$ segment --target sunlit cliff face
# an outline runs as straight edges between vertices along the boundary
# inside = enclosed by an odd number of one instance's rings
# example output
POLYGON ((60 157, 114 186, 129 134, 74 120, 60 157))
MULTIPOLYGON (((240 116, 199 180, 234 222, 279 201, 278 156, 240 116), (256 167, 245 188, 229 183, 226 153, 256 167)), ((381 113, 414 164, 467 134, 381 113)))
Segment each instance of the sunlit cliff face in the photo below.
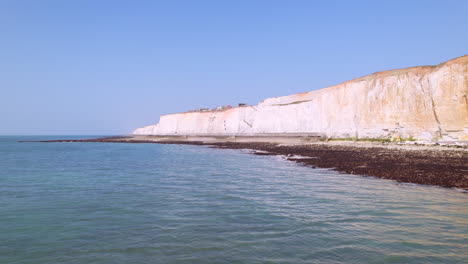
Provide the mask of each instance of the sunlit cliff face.
POLYGON ((468 54, 435 66, 424 66, 380 72, 319 90, 281 97, 267 99, 255 106, 246 106, 218 111, 195 112, 181 113, 161 116, 159 124, 136 129, 133 134, 165 135, 170 134, 245 134, 268 133, 322 133, 331 138, 390 138, 436 140, 468 140, 468 54))

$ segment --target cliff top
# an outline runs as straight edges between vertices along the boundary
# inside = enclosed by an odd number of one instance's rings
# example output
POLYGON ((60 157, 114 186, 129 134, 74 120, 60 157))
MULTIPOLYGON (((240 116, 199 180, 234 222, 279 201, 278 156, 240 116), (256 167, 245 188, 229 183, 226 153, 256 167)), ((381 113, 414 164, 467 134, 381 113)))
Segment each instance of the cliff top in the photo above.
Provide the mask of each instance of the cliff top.
MULTIPOLYGON (((468 64, 468 55, 464 55, 441 63, 437 65, 432 65, 416 66, 404 68, 389 70, 381 71, 373 73, 372 74, 360 77, 343 82, 337 85, 359 81, 361 81, 370 79, 379 78, 397 75, 405 74, 409 73, 420 74, 425 74, 429 72, 444 66, 449 66, 455 64, 468 64)), ((335 85, 330 87, 337 86, 335 85)))
POLYGON ((376 72, 371 74, 346 81, 340 83, 335 85, 323 88, 305 92, 284 96, 268 98, 259 103, 269 103, 275 105, 285 105, 303 102, 308 101, 311 94, 320 93, 330 89, 336 89, 341 86, 349 84, 358 82, 384 78, 398 75, 411 74, 421 75, 429 73, 442 67, 450 66, 456 64, 468 65, 468 55, 464 55, 444 62, 437 65, 417 66, 383 71, 376 72), (278 103, 279 100, 282 103, 278 103))
MULTIPOLYGON (((280 98, 291 97, 291 102, 285 102, 284 105, 293 103, 298 103, 307 101, 300 98, 305 98, 312 93, 321 92, 325 90, 336 88, 340 86, 356 82, 371 80, 379 78, 383 78, 398 75, 408 74, 410 73, 420 75, 429 73, 433 71, 442 67, 449 66, 456 64, 464 64, 468 65, 468 55, 464 55, 441 63, 437 65, 432 65, 418 66, 396 69, 376 72, 371 74, 346 81, 340 83, 335 85, 319 89, 295 94, 284 96, 268 98, 259 103, 264 103, 271 100, 275 101, 280 98)), ((217 110, 215 112, 222 111, 230 111, 239 107, 235 107, 227 109, 217 110)), ((173 113, 176 114, 197 113, 199 112, 181 112, 179 113, 173 113)), ((200 112, 201 113, 214 112, 211 110, 200 112)), ((239 106, 242 107, 253 107, 251 106, 239 106)), ((172 114, 165 114, 168 115, 174 115, 172 114)), ((278 105, 283 105, 284 104, 277 104, 278 105)))

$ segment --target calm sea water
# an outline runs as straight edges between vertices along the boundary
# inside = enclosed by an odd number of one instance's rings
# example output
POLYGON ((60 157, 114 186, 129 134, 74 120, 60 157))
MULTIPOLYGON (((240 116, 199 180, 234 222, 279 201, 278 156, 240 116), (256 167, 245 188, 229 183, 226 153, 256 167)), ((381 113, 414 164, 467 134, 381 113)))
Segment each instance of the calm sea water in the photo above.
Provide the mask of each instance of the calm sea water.
POLYGON ((0 137, 0 263, 245 263, 468 263, 468 194, 455 190, 423 186, 400 184, 386 180, 345 175, 328 170, 306 168, 278 157, 249 155, 246 151, 211 149, 207 147, 176 145, 89 143, 17 143, 17 140, 37 140, 49 137, 0 137))

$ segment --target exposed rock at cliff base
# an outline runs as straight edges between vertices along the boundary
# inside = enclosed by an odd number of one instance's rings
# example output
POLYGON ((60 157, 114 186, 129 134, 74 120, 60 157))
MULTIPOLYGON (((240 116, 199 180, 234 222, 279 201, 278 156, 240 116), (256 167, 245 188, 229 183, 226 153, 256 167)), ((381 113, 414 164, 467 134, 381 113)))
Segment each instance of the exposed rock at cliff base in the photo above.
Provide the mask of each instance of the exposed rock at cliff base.
POLYGON ((157 135, 199 135, 208 134, 231 135, 274 133, 320 133, 329 138, 362 138, 444 140, 448 141, 468 140, 468 54, 435 66, 423 66, 379 72, 323 89, 281 97, 269 98, 254 106, 243 106, 220 111, 188 112, 161 116, 158 124, 136 129, 132 134, 157 135))

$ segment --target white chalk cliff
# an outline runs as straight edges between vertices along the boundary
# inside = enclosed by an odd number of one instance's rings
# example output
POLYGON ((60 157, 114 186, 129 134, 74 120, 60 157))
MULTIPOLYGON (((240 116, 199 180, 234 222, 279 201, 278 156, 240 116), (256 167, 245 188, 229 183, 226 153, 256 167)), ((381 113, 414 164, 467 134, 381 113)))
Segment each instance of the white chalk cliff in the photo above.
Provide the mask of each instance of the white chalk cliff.
POLYGON ((433 140, 468 140, 468 54, 435 66, 424 66, 379 72, 323 89, 287 96, 267 99, 254 106, 243 106, 220 111, 188 112, 160 116, 160 123, 136 129, 132 134, 155 135, 199 135, 208 134, 233 135, 271 133, 321 133, 329 138, 389 138, 394 137, 433 140))

